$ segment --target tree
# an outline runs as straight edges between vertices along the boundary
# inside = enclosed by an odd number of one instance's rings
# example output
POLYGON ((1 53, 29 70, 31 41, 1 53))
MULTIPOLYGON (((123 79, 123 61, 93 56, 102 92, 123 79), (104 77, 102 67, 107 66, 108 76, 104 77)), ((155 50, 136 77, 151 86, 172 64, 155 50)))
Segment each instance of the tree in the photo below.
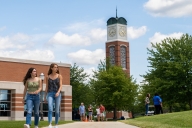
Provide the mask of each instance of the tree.
MULTIPOLYGON (((139 113, 144 115, 144 114, 145 106, 144 108, 145 104, 145 99, 148 92, 152 92, 148 90, 150 88, 144 88, 147 87, 147 83, 143 82, 139 85, 138 91, 138 95, 134 106, 134 112, 138 114, 139 114, 139 113)), ((152 103, 151 100, 151 98, 148 99, 150 99, 150 103, 152 103)))
POLYGON ((192 36, 185 34, 186 35, 182 35, 180 39, 170 38, 163 39, 161 43, 155 43, 157 44, 152 43, 152 47, 151 49, 147 48, 149 56, 148 59, 150 66, 149 64, 150 69, 143 77, 148 81, 149 85, 147 88, 149 90, 160 93, 165 102, 170 106, 170 112, 174 103, 189 103, 190 109, 192 109, 192 36))
MULTIPOLYGON (((107 64, 106 66, 105 62, 101 62, 98 67, 98 71, 93 72, 95 73, 95 74, 93 78, 90 82, 90 85, 92 85, 92 89, 94 90, 95 100, 96 103, 99 104, 101 103, 105 105, 108 111, 109 110, 114 110, 114 114, 116 114, 116 110, 130 110, 133 108, 134 104, 135 98, 137 95, 137 88, 138 86, 135 81, 133 81, 132 77, 128 77, 121 67, 117 66, 111 66, 107 60, 107 64)), ((116 119, 116 115, 114 115, 114 119, 116 119)))
POLYGON ((84 71, 84 69, 79 67, 79 66, 76 65, 76 62, 72 67, 71 65, 70 72, 70 83, 72 86, 72 100, 73 108, 75 108, 79 106, 81 102, 84 102, 85 105, 87 105, 91 103, 92 103, 94 98, 93 99, 92 91, 90 87, 86 82, 89 75, 87 75, 84 71))

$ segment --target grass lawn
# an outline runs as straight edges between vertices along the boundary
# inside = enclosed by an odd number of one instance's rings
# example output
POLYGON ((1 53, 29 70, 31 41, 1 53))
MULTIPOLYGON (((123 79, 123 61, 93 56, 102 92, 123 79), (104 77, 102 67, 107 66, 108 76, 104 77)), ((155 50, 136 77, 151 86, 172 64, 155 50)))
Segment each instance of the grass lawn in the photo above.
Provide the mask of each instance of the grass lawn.
POLYGON ((120 121, 128 124, 137 126, 141 128, 192 128, 192 111, 186 111, 182 112, 177 112, 165 114, 156 115, 152 116, 145 116, 137 118, 126 120, 120 121))
MULTIPOLYGON (((25 123, 25 121, 0 121, 0 128, 22 128, 25 126, 23 126, 25 123)), ((48 121, 39 121, 39 128, 48 126, 48 121)), ((59 125, 60 124, 72 123, 74 121, 59 121, 59 125)), ((31 128, 34 128, 34 123, 32 120, 32 123, 31 128)))

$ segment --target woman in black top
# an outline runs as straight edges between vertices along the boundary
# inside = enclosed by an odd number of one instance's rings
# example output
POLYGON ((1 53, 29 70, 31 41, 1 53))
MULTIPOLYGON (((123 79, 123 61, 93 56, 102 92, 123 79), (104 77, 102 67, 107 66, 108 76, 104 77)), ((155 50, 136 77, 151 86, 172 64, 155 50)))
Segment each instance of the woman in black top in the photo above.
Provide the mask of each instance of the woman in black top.
POLYGON ((53 104, 54 104, 53 101, 55 101, 55 127, 53 128, 58 128, 57 126, 59 118, 60 109, 61 95, 60 90, 61 92, 62 84, 62 77, 59 73, 58 65, 54 63, 53 62, 50 66, 48 73, 48 75, 46 79, 46 83, 45 96, 44 98, 46 102, 46 97, 47 95, 48 105, 48 114, 49 128, 52 128, 52 120, 53 104))
POLYGON ((93 111, 91 105, 88 107, 89 117, 89 121, 92 121, 92 115, 93 111))

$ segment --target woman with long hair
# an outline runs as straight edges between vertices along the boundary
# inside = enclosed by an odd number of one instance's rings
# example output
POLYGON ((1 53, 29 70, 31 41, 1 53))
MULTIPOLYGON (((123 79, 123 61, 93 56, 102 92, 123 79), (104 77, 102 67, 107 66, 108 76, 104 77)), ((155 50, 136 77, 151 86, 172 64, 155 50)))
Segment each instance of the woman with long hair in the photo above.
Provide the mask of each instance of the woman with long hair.
POLYGON ((35 128, 38 128, 39 118, 39 113, 40 99, 40 95, 39 93, 42 89, 42 83, 39 77, 37 77, 37 73, 35 68, 29 68, 23 80, 23 83, 25 87, 24 86, 23 99, 23 103, 25 103, 25 95, 26 97, 26 103, 27 111, 26 120, 26 124, 24 124, 24 128, 30 128, 31 123, 31 119, 33 107, 34 107, 34 119, 35 117, 34 122, 35 128), (26 95, 27 92, 27 97, 26 95))
POLYGON ((49 70, 48 71, 48 76, 46 78, 46 84, 45 95, 44 100, 45 98, 45 101, 47 96, 48 106, 48 116, 49 128, 52 128, 52 118, 53 106, 53 102, 55 102, 55 127, 53 128, 58 128, 57 126, 59 118, 60 109, 61 95, 60 90, 61 92, 62 86, 62 77, 59 73, 59 69, 57 64, 53 63, 50 66, 49 70))
POLYGON ((88 109, 89 117, 89 121, 92 121, 92 118, 93 110, 91 105, 89 105, 88 109))
POLYGON ((146 108, 145 115, 147 116, 148 115, 149 107, 150 99, 149 101, 150 96, 149 92, 146 96, 145 101, 145 110, 146 108))

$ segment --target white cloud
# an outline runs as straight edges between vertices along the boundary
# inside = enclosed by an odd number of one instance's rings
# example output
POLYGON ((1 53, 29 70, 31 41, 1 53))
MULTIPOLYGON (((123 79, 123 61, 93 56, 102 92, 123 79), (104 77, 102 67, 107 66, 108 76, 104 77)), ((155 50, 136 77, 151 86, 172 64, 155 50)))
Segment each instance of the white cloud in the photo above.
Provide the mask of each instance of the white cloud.
POLYGON ((19 33, 17 34, 16 34, 10 37, 8 36, 4 37, 0 37, 0 49, 5 49, 14 48, 21 49, 26 48, 28 43, 26 42, 29 42, 30 38, 29 36, 24 34, 19 33))
POLYGON ((41 60, 46 61, 50 61, 54 59, 54 55, 52 51, 44 49, 43 47, 41 50, 40 45, 44 45, 43 44, 39 44, 40 41, 45 38, 49 37, 50 36, 45 34, 35 35, 29 35, 21 33, 18 33, 10 36, 1 37, 0 35, 0 56, 3 57, 7 57, 24 59, 41 60))
POLYGON ((89 79, 93 79, 93 78, 94 73, 92 72, 98 70, 94 67, 89 67, 91 68, 84 68, 84 72, 88 74, 86 75, 90 75, 89 76, 85 82, 86 83, 87 83, 91 80, 89 79))
POLYGON ((94 41, 95 40, 104 42, 105 41, 106 41, 107 30, 106 29, 96 28, 97 29, 92 29, 89 34, 92 41, 93 40, 94 41))
POLYGON ((45 61, 52 61, 54 59, 54 55, 52 51, 48 50, 41 50, 38 49, 34 50, 26 50, 10 51, 0 51, 0 56, 3 57, 19 58, 20 59, 36 60, 45 61))
POLYGON ((29 35, 21 33, 18 33, 13 35, 7 36, 3 36, 5 37, 0 36, 0 50, 7 50, 14 49, 18 50, 23 49, 29 49, 33 47, 31 46, 42 45, 43 45, 42 40, 48 39, 52 36, 49 34, 41 34, 29 35), (40 42, 42 43, 39 43, 40 42))
POLYGON ((61 31, 57 32, 49 41, 49 43, 56 44, 73 45, 71 46, 82 45, 90 45, 91 43, 90 39, 89 38, 78 34, 74 34, 70 36, 65 34, 66 33, 62 33, 61 31))
POLYGON ((94 71, 97 69, 95 67, 92 67, 88 68, 84 68, 85 74, 86 72, 89 76, 89 78, 92 78, 93 74, 93 70, 94 71))
POLYGON ((106 36, 106 29, 96 28, 98 29, 92 29, 90 35, 94 38, 102 37, 106 36))
POLYGON ((77 33, 70 35, 66 35, 68 34, 63 33, 60 31, 55 34, 49 41, 50 44, 59 44, 73 46, 86 46, 90 45, 94 43, 103 42, 106 40, 106 33, 107 35, 106 29, 96 28, 94 28, 90 30, 83 34, 77 34, 77 33))
MULTIPOLYGON (((162 41, 163 40, 168 37, 173 38, 179 39, 179 38, 184 34, 180 32, 176 33, 169 34, 167 35, 159 33, 161 32, 156 32, 153 37, 149 38, 150 42, 151 42, 154 44, 155 43, 161 43, 162 41)), ((150 47, 151 47, 151 43, 150 43, 150 47)))
POLYGON ((74 23, 69 25, 64 28, 65 33, 61 31, 57 32, 49 41, 49 44, 59 44, 71 46, 86 46, 90 45, 94 43, 102 42, 106 41, 106 36, 107 34, 106 29, 102 29, 102 28, 105 23, 102 19, 98 19, 100 20, 94 20, 90 22, 84 22, 74 23))
POLYGON ((74 63, 76 63, 80 65, 98 65, 100 62, 100 60, 104 60, 105 56, 105 51, 101 49, 96 49, 95 51, 91 51, 83 49, 80 50, 76 52, 70 53, 67 54, 67 55, 69 59, 72 59, 70 60, 74 63))
POLYGON ((6 26, 4 26, 0 28, 0 31, 2 31, 6 29, 6 26))
POLYGON ((174 17, 191 16, 192 14, 192 0, 147 0, 149 1, 144 4, 144 7, 151 15, 156 16, 161 16, 174 17))
POLYGON ((25 34, 19 33, 16 34, 11 37, 11 39, 13 42, 17 42, 24 43, 22 42, 26 43, 24 42, 29 42, 31 38, 30 36, 25 34))
POLYGON ((139 28, 129 27, 127 29, 128 38, 134 39, 139 37, 145 34, 147 30, 147 27, 145 26, 143 26, 139 28))

